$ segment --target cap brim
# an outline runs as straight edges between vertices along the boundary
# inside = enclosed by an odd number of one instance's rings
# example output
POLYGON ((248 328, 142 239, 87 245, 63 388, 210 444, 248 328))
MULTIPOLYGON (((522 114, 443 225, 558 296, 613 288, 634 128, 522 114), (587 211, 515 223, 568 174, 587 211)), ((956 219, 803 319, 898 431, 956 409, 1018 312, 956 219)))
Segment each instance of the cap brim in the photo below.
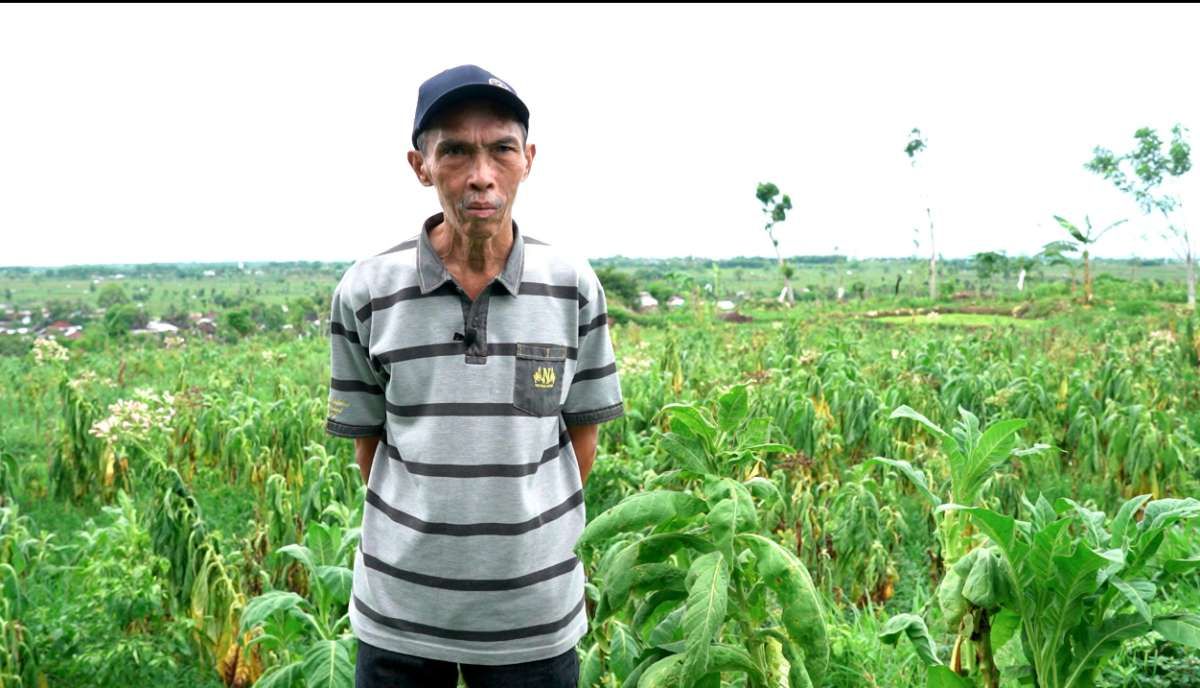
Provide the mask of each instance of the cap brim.
POLYGON ((417 148, 416 138, 419 133, 427 128, 432 120, 442 111, 449 106, 469 100, 479 99, 493 101, 511 108, 522 123, 528 126, 529 112, 528 108, 516 94, 503 88, 487 84, 468 84, 446 92, 436 100, 428 107, 413 133, 413 147, 417 148))

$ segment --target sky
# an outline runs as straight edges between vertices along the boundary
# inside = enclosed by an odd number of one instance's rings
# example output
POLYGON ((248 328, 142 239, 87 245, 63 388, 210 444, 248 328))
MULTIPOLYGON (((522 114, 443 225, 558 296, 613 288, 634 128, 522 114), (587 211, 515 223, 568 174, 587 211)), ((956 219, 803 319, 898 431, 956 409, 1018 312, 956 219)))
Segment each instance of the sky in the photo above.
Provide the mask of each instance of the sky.
MULTIPOLYGON (((1163 5, 831 6, 259 5, 38 5, 0 5, 0 265, 268 260, 350 260, 370 256, 416 234, 425 218, 440 210, 434 190, 421 186, 406 162, 417 91, 421 81, 454 64, 478 64, 511 84, 531 110, 530 139, 539 149, 529 178, 519 189, 513 214, 523 232, 584 257, 773 255, 754 189, 768 180, 790 195, 794 209, 775 229, 783 255, 839 253, 854 258, 927 255, 924 202, 932 209, 937 252, 950 259, 989 250, 1030 256, 1049 241, 1066 237, 1052 215, 1101 225, 1128 218, 1093 250, 1107 257, 1175 257, 1180 243, 1162 239, 1163 221, 1143 213, 1110 184, 1082 168, 1096 146, 1128 150, 1138 127, 1200 126, 1200 89, 1195 88, 1200 8, 1163 5), (913 168, 903 150, 913 126, 923 130, 929 146, 913 168)), ((1200 216, 1200 172, 1192 172, 1173 189, 1185 203, 1176 223, 1200 216)))

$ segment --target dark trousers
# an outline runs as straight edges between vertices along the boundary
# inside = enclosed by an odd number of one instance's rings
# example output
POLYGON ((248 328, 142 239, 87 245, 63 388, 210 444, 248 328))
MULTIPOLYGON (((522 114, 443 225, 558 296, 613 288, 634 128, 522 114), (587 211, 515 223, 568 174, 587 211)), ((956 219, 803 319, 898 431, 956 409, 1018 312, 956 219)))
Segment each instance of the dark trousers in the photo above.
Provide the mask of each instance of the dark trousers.
POLYGON ((355 674, 356 688, 457 688, 460 668, 465 684, 470 688, 577 688, 579 677, 579 662, 576 647, 572 648, 556 657, 528 662, 495 666, 459 664, 393 652, 373 646, 359 640, 355 674))

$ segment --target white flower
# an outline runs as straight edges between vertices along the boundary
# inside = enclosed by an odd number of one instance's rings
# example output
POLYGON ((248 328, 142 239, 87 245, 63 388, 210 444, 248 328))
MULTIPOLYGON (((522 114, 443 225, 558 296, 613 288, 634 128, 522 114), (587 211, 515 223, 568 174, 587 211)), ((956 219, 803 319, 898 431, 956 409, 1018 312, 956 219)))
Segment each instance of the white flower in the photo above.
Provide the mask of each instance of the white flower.
POLYGON ((153 431, 168 431, 175 414, 174 397, 168 393, 157 394, 152 390, 143 388, 135 391, 135 399, 121 400, 109 405, 109 417, 96 422, 89 431, 92 435, 102 439, 111 444, 123 441, 135 441, 147 439, 153 431))
POLYGON ((70 357, 68 350, 52 338, 38 338, 34 343, 34 347, 32 351, 36 364, 43 365, 49 362, 68 362, 70 357))

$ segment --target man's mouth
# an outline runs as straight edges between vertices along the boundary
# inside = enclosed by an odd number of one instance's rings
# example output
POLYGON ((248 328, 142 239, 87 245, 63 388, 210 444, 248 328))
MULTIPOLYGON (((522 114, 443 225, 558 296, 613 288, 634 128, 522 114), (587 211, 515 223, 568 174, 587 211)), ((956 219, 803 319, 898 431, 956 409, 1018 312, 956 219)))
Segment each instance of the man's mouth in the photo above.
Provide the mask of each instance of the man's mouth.
POLYGON ((488 204, 469 204, 466 208, 467 214, 473 217, 478 217, 483 218, 490 217, 498 212, 499 209, 496 206, 488 204))

